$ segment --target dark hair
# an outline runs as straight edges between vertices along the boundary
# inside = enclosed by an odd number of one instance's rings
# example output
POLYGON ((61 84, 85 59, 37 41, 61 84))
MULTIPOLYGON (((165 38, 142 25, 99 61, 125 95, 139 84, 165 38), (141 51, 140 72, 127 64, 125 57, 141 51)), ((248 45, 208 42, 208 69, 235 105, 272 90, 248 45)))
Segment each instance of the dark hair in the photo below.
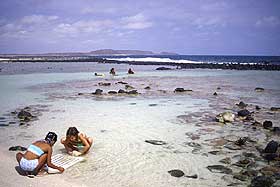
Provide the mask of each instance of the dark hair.
POLYGON ((79 132, 76 127, 69 127, 66 133, 66 136, 77 136, 79 132))
POLYGON ((53 132, 48 132, 48 133, 45 138, 45 140, 50 144, 53 140, 54 142, 54 144, 57 140, 57 134, 53 132))

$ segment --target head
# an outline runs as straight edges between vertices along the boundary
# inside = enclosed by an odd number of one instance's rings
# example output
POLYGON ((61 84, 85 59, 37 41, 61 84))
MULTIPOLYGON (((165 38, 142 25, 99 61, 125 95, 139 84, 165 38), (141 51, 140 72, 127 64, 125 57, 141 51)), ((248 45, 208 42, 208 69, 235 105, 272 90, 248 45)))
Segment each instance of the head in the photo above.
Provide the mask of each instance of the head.
POLYGON ((69 127, 66 133, 67 139, 68 137, 70 141, 75 141, 79 138, 78 137, 79 132, 76 127, 69 127))
POLYGON ((45 138, 45 139, 49 145, 50 144, 52 146, 56 143, 57 139, 57 134, 53 132, 48 132, 48 133, 45 138))

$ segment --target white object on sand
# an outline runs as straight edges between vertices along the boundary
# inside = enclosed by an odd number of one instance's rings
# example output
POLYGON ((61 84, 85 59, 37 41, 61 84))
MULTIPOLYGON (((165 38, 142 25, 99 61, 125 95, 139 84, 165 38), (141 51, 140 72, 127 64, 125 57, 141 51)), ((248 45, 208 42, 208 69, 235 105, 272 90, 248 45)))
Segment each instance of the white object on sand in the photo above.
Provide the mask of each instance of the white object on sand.
MULTIPOLYGON (((57 166, 60 167, 64 167, 62 168, 66 169, 84 160, 84 158, 82 157, 75 157, 67 155, 59 154, 57 154, 52 156, 52 163, 57 166)), ((59 170, 48 167, 48 171, 46 172, 53 174, 53 173, 57 173, 61 172, 59 170)))

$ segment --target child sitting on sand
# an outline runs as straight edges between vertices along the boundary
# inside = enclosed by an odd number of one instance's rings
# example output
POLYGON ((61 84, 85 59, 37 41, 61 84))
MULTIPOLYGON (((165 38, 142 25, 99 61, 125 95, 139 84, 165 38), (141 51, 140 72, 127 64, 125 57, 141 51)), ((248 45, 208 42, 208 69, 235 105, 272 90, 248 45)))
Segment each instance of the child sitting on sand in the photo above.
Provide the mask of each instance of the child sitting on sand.
POLYGON ((56 166, 51 162, 52 150, 52 146, 56 143, 57 139, 57 135, 53 132, 49 132, 45 138, 44 140, 40 140, 33 143, 29 146, 27 150, 24 154, 20 153, 16 153, 16 158, 19 164, 20 168, 24 171, 26 175, 36 175, 42 170, 46 163, 48 167, 54 168, 52 169, 57 169, 61 172, 63 172, 64 168, 56 166))
POLYGON ((64 146, 68 154, 69 154, 73 156, 79 156, 87 153, 91 146, 93 141, 91 137, 87 137, 84 133, 79 132, 76 127, 69 127, 66 133, 66 139, 65 137, 61 139, 61 142, 64 146))

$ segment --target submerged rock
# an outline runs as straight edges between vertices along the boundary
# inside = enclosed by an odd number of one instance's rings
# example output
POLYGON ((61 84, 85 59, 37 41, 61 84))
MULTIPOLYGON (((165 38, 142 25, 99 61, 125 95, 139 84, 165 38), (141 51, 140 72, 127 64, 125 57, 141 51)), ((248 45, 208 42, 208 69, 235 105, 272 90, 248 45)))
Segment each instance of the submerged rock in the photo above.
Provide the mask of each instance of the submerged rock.
POLYGON ((258 87, 256 87, 255 90, 257 92, 263 92, 264 90, 264 88, 258 87))
POLYGON ((97 84, 100 86, 110 86, 111 84, 112 83, 107 83, 101 82, 97 84))
POLYGON ((217 119, 215 120, 221 123, 229 122, 233 122, 235 117, 235 115, 233 113, 229 112, 223 112, 225 113, 218 114, 215 119, 217 119))
POLYGON ((138 90, 130 90, 132 91, 128 91, 127 94, 136 94, 134 95, 139 94, 137 91, 138 90))
POLYGON ((213 95, 216 96, 218 95, 217 92, 214 92, 213 95))
POLYGON ((121 89, 117 92, 120 94, 125 94, 128 93, 124 90, 121 89))
POLYGON ((242 110, 238 111, 238 116, 245 117, 251 114, 247 109, 242 110))
POLYGON ((214 173, 220 173, 231 174, 232 172, 232 170, 231 169, 226 167, 222 165, 210 165, 212 166, 207 166, 207 169, 214 173))
POLYGON ((99 89, 95 89, 97 90, 91 94, 98 95, 102 95, 103 90, 99 89))
POLYGON ((148 86, 143 89, 149 90, 152 88, 149 86, 148 86))
POLYGON ((277 141, 271 140, 266 146, 263 152, 266 153, 276 153, 278 148, 279 144, 277 141))
POLYGON ((269 110, 274 111, 280 111, 280 107, 271 107, 271 109, 269 110))
POLYGON ((130 89, 134 89, 134 87, 127 84, 126 86, 125 84, 125 89, 128 90, 130 89))
POLYGON ((198 175, 196 174, 192 175, 189 175, 184 177, 196 179, 198 178, 198 175))
POLYGON ((146 143, 149 143, 155 145, 166 145, 167 143, 163 141, 159 140, 145 140, 146 143))
POLYGON ((113 91, 109 91, 108 94, 117 94, 119 92, 113 91))
POLYGON ((176 169, 168 171, 169 174, 174 177, 181 177, 185 175, 183 171, 176 169))
POLYGON ((258 176, 252 179, 250 187, 270 187, 272 186, 274 182, 272 178, 271 177, 263 176, 258 176))
POLYGON ((242 101, 241 101, 237 104, 236 105, 240 108, 245 108, 249 105, 246 104, 242 101))
POLYGON ((156 68, 156 70, 171 70, 171 68, 163 67, 160 67, 156 68))
POLYGON ((267 121, 267 120, 263 122, 263 128, 265 129, 269 129, 273 127, 273 123, 271 121, 267 121))
POLYGON ((184 88, 177 88, 173 91, 176 92, 192 92, 192 90, 190 89, 185 90, 184 88))

